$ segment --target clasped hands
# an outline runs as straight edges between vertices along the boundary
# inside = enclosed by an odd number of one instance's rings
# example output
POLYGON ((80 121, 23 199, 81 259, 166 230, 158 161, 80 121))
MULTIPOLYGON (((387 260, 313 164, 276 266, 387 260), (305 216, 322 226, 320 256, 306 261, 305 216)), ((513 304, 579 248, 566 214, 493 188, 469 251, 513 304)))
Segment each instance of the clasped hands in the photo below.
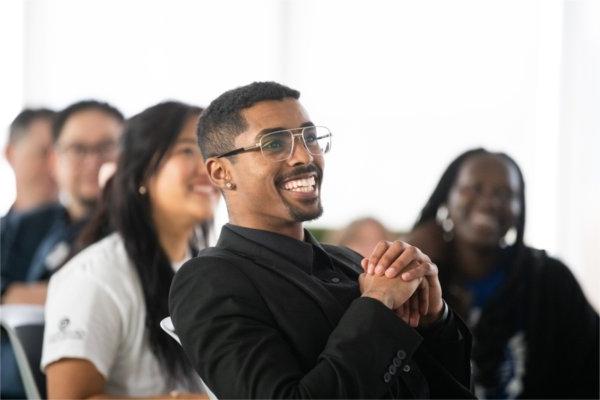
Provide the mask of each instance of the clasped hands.
POLYGON ((441 317, 444 307, 441 287, 438 277, 438 269, 428 256, 423 253, 416 247, 401 241, 388 242, 382 241, 377 244, 370 257, 361 260, 361 265, 364 271, 359 278, 359 286, 363 297, 369 297, 379 300, 412 327, 426 326, 436 321, 441 317))

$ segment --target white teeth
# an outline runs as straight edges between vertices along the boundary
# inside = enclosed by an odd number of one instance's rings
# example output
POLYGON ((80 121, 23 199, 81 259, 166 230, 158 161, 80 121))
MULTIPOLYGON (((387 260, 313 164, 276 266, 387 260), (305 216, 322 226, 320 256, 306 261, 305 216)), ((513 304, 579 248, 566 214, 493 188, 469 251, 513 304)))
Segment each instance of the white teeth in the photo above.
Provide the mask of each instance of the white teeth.
POLYGON ((492 216, 491 215, 479 212, 475 212, 472 216, 472 219, 475 224, 482 225, 490 227, 495 227, 499 224, 498 223, 497 219, 492 216))
POLYGON ((300 179, 289 181, 284 184, 284 189, 293 191, 308 192, 313 191, 316 183, 316 180, 314 176, 304 179, 300 179))
POLYGON ((311 185, 310 187, 298 187, 293 189, 289 189, 292 191, 299 192, 310 192, 314 191, 314 189, 311 185))

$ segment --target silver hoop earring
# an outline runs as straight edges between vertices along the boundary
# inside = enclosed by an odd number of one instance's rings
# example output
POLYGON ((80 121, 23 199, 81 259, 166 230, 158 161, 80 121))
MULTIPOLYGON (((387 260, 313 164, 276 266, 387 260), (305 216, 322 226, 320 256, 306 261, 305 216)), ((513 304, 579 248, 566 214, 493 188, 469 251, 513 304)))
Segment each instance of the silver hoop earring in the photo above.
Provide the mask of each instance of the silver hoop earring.
POLYGON ((454 236, 454 224, 452 220, 449 215, 449 211, 446 204, 441 204, 436 213, 436 221, 442 228, 443 232, 443 237, 444 241, 449 242, 453 240, 454 236))
POLYGON ((517 230, 515 226, 511 226, 507 231, 505 235, 500 239, 500 243, 499 244, 501 248, 506 248, 512 246, 516 243, 517 237, 517 230))

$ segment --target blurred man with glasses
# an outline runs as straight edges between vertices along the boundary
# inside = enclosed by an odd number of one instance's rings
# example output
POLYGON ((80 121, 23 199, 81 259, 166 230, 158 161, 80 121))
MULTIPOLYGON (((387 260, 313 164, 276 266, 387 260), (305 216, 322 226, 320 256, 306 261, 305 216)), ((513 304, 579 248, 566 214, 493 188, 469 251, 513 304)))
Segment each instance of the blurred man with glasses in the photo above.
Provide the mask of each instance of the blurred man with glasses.
MULTIPOLYGON (((64 262, 70 251, 72 243, 92 212, 100 193, 98 176, 100 168, 104 163, 115 161, 119 137, 123 129, 124 117, 116 108, 106 103, 93 100, 87 100, 72 104, 56 115, 52 129, 53 146, 49 155, 50 169, 58 185, 59 203, 23 215, 19 222, 2 233, 2 304, 44 304, 46 296, 47 280, 54 270, 64 262)), ((12 352, 8 349, 3 335, 2 342, 2 397, 18 398, 23 396, 17 374, 11 374, 12 352)))
POLYGON ((212 182, 224 193, 230 221, 224 226, 216 246, 205 250, 178 271, 171 286, 170 312, 184 349, 196 370, 218 398, 389 398, 470 397, 470 333, 442 300, 436 266, 416 248, 401 242, 381 242, 368 260, 348 249, 321 244, 303 227, 302 223, 322 215, 321 190, 326 153, 331 149, 332 135, 329 129, 314 123, 298 100, 300 92, 273 82, 257 82, 222 94, 204 111, 199 121, 198 138, 212 182))

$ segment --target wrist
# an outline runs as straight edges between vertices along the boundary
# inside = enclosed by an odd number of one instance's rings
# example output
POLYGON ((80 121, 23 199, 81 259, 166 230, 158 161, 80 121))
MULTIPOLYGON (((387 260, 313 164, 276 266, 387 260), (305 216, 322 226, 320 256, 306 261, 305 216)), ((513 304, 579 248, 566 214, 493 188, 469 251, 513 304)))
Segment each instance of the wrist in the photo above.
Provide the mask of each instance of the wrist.
POLYGON ((423 320, 424 324, 430 327, 435 326, 444 322, 448 317, 449 312, 449 308, 446 302, 442 298, 442 301, 437 311, 436 311, 429 315, 423 320))
POLYGON ((361 297, 368 297, 379 301, 384 304, 387 308, 392 309, 393 309, 393 304, 394 306, 393 299, 389 295, 382 291, 376 290, 370 290, 363 293, 361 297))

